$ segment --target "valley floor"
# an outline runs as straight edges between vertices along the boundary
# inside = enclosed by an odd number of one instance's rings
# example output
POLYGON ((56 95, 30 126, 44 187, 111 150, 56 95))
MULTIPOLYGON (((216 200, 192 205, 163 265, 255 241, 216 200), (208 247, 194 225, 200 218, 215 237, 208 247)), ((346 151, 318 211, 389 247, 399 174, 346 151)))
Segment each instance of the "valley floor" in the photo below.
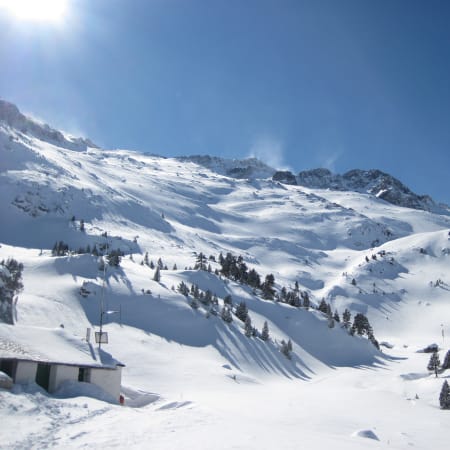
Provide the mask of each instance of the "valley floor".
POLYGON ((394 448, 441 449, 448 448, 448 432, 450 424, 450 412, 438 409, 438 396, 444 378, 450 378, 448 371, 437 379, 426 371, 428 355, 416 352, 416 348, 397 345, 389 351, 389 358, 377 367, 323 369, 308 381, 271 376, 247 376, 225 364, 212 373, 201 369, 195 375, 190 369, 189 361, 171 362, 166 378, 163 369, 152 380, 130 367, 124 374, 124 385, 132 383, 133 387, 125 388, 126 406, 113 405, 83 396, 70 398, 52 397, 31 388, 10 392, 0 389, 1 448, 125 448, 180 449, 326 449, 394 448), (145 393, 148 389, 159 394, 145 393))

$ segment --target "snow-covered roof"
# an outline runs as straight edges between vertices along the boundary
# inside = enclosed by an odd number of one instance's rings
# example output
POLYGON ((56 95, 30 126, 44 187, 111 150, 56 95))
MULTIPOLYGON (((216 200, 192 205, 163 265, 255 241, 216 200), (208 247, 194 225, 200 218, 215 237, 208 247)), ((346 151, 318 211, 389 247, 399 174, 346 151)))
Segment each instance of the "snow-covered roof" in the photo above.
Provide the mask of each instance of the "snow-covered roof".
POLYGON ((61 328, 55 329, 48 329, 35 327, 15 325, 0 324, 0 359, 8 359, 29 360, 39 362, 54 363, 87 367, 98 367, 112 369, 119 365, 123 365, 108 353, 100 349, 95 345, 86 341, 84 337, 71 335, 61 328))

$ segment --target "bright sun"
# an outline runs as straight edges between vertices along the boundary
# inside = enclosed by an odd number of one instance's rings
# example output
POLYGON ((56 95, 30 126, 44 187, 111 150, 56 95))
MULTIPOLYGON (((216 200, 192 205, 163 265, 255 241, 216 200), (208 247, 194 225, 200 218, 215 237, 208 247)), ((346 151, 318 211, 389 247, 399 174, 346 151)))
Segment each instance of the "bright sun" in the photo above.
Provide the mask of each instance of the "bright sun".
POLYGON ((25 20, 40 21, 59 22, 63 20, 67 7, 67 0, 0 0, 0 8, 5 8, 19 19, 25 20))

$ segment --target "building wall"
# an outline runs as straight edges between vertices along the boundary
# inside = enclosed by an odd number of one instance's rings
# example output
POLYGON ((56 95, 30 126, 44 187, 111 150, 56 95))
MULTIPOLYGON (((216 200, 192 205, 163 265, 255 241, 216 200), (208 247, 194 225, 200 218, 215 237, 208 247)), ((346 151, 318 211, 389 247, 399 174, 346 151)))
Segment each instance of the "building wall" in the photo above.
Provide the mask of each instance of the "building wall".
POLYGON ((100 387, 112 396, 119 401, 120 392, 121 384, 121 369, 123 369, 119 366, 114 370, 92 368, 91 371, 90 382, 100 387))
POLYGON ((37 364, 36 362, 26 361, 18 361, 17 364, 14 382, 17 383, 23 384, 27 383, 34 382, 36 378, 37 364))
POLYGON ((52 365, 50 373, 49 388, 49 392, 51 393, 57 390, 61 384, 66 381, 78 381, 78 377, 79 369, 78 367, 62 365, 52 365))

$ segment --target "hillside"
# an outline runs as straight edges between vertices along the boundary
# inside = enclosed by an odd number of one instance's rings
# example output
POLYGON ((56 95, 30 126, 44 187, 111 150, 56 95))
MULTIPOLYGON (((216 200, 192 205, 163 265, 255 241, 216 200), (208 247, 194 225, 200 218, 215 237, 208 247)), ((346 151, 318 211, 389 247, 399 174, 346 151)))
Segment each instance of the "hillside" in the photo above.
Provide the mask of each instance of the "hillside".
POLYGON ((132 151, 98 149, 89 140, 73 138, 23 116, 13 105, 0 102, 0 206, 4 216, 0 224, 0 260, 14 258, 23 263, 23 288, 17 303, 14 327, 60 329, 82 340, 89 326, 98 329, 103 285, 102 250, 123 252, 120 265, 105 267, 105 309, 122 312, 109 316, 105 328, 111 333, 107 351, 125 363, 123 391, 131 408, 123 408, 83 397, 53 399, 31 387, 11 393, 1 390, 0 415, 7 425, 2 433, 10 447, 71 446, 117 447, 126 443, 145 449, 149 432, 154 448, 229 448, 239 443, 240 448, 297 448, 299 442, 308 442, 310 448, 355 448, 375 444, 371 432, 386 446, 427 448, 428 432, 432 432, 436 448, 444 448, 449 418, 436 407, 441 383, 426 371, 427 356, 416 352, 434 341, 447 349, 440 332, 448 327, 444 317, 450 317, 450 218, 444 209, 400 206, 364 189, 288 184, 272 179, 272 170, 258 160, 228 161, 208 157, 166 158, 132 151), (281 301, 264 297, 263 289, 224 275, 219 254, 241 256, 248 270, 254 269, 264 281, 267 274, 275 276, 273 288, 281 301), (341 318, 345 309, 368 316, 382 352, 365 337, 351 336, 346 328, 316 309, 323 298, 341 318), (257 336, 267 321, 271 339, 245 335, 244 323, 234 315, 231 324, 220 318, 229 294, 235 307, 245 300, 257 336), (181 282, 217 296, 217 303, 197 301, 179 291, 181 282), (283 289, 294 292, 310 298, 310 307, 291 305, 281 297, 283 289), (22 420, 31 429, 19 440, 12 431, 14 420, 22 420), (210 271, 194 267, 200 255, 205 255, 210 271), (70 249, 55 257, 54 245, 61 241, 70 249), (293 345, 289 360, 280 350, 289 339, 293 345), (88 422, 93 416, 105 426, 100 431, 88 422), (42 418, 43 430, 30 425, 39 414, 42 418), (155 264, 161 263, 160 279, 155 281, 155 264), (300 422, 304 440, 295 437, 300 422), (391 414, 410 417, 406 424, 391 414), (125 438, 114 430, 126 426, 125 438), (426 433, 419 424, 432 423, 426 433), (197 442, 204 431, 207 440, 197 442))

